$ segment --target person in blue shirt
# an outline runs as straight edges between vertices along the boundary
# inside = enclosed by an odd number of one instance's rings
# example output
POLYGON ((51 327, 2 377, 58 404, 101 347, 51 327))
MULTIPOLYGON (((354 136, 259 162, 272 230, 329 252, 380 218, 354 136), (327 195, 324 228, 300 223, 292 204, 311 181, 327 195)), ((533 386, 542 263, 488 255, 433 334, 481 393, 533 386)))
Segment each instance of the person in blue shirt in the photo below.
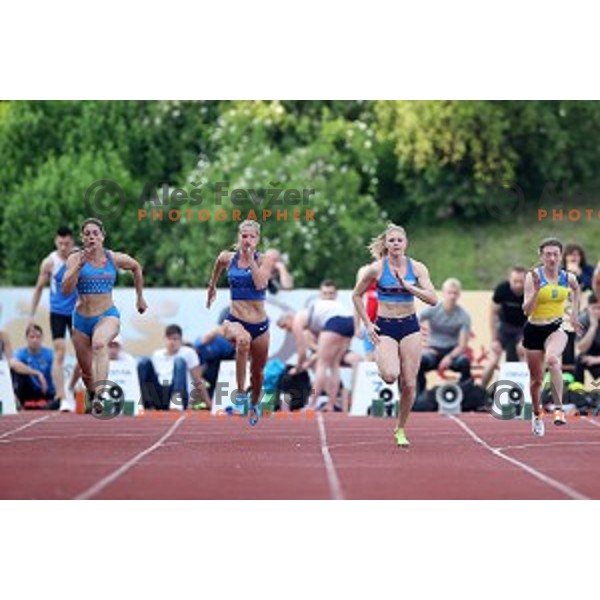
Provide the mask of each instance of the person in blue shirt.
POLYGON ((49 348, 43 346, 43 330, 38 324, 28 324, 26 331, 26 346, 17 350, 9 361, 13 374, 15 394, 22 404, 28 400, 47 400, 49 409, 58 409, 58 403, 54 400, 55 388, 52 376, 53 351, 49 348))
POLYGON ((259 403, 264 375, 263 371, 268 357, 269 341, 269 322, 265 309, 265 298, 269 279, 273 271, 274 261, 272 256, 258 253, 257 248, 260 238, 260 225, 257 221, 246 220, 240 224, 238 240, 235 252, 224 250, 217 257, 208 286, 207 309, 211 306, 216 298, 216 286, 222 272, 226 269, 231 295, 230 311, 223 323, 226 338, 236 345, 236 369, 237 389, 235 403, 239 406, 248 405, 249 399, 245 396, 246 372, 247 363, 250 358, 250 374, 252 393, 251 404, 248 408, 250 424, 256 424, 259 417, 259 403))
MULTIPOLYGON (((89 218, 83 221, 80 230, 83 249, 70 255, 67 260, 67 267, 62 284, 62 292, 69 295, 77 288, 78 296, 73 318, 73 341, 83 381, 87 390, 93 414, 102 414, 104 402, 114 390, 106 390, 109 366, 108 345, 119 334, 120 324, 120 314, 113 302, 112 292, 117 276, 117 268, 132 271, 136 293, 136 307, 140 315, 146 311, 147 305, 143 296, 143 274, 141 265, 129 255, 109 250, 104 247, 106 233, 101 220, 89 218)), ((122 390, 118 389, 112 398, 122 397, 122 390)))
POLYGON ((54 357, 52 368, 52 377, 56 386, 57 398, 61 403, 61 410, 67 410, 65 390, 64 381, 64 362, 66 350, 66 330, 71 334, 72 322, 72 314, 77 297, 76 290, 67 295, 63 294, 61 287, 66 268, 66 260, 74 249, 74 239, 72 230, 67 227, 59 227, 54 238, 55 250, 45 257, 41 264, 37 281, 33 292, 29 324, 34 323, 35 315, 45 286, 50 282, 50 326, 53 343, 54 357))

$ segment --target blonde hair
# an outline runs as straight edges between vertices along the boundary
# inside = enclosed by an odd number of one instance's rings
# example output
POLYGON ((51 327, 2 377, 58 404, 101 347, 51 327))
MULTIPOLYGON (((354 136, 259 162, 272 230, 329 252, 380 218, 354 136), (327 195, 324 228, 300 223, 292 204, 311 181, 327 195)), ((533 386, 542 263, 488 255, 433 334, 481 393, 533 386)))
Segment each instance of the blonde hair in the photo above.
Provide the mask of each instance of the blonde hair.
MULTIPOLYGON (((238 232, 241 234, 242 230, 247 227, 253 227, 255 230, 258 236, 260 236, 260 224, 256 221, 248 219, 239 224, 238 232)), ((233 245, 233 249, 237 251, 239 248, 239 243, 237 240, 233 245)))
POLYGON ((376 259, 381 259, 387 254, 387 250, 385 246, 386 236, 392 231, 396 231, 401 233, 407 238, 406 232, 404 228, 393 223, 389 223, 383 233, 372 239, 367 248, 371 254, 376 259))
POLYGON ((445 280, 442 285, 442 290, 449 288, 454 288, 460 290, 458 291, 462 291, 462 285, 461 283, 458 279, 451 277, 445 280))

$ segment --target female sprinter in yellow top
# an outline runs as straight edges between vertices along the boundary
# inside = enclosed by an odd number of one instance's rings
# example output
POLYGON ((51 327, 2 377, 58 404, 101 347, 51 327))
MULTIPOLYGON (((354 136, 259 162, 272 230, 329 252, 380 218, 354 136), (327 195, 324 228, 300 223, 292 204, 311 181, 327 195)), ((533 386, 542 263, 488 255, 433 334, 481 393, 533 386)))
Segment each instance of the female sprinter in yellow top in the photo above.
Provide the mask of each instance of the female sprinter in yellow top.
POLYGON ((567 342, 567 335, 562 327, 566 301, 570 292, 572 296, 572 311, 570 317, 570 324, 577 333, 582 330, 577 318, 579 313, 580 289, 575 275, 560 269, 563 245, 558 239, 548 238, 541 242, 539 249, 540 265, 527 273, 525 283, 523 311, 529 317, 524 327, 523 342, 530 374, 530 389, 533 407, 532 422, 532 433, 537 436, 544 436, 540 396, 544 373, 544 361, 550 374, 551 384, 555 405, 553 419, 554 425, 564 425, 566 421, 562 405, 563 386, 562 371, 562 354, 567 342))
POLYGON ((401 397, 398 424, 394 434, 398 446, 408 446, 409 442, 405 435, 404 428, 415 398, 416 379, 421 359, 421 339, 419 323, 415 311, 415 297, 431 305, 437 305, 437 297, 425 265, 404 255, 408 244, 405 229, 390 223, 385 231, 371 242, 369 250, 376 260, 360 269, 353 295, 353 301, 356 311, 366 327, 368 336, 375 345, 375 356, 380 376, 388 384, 398 382, 401 397), (376 322, 372 323, 368 317, 362 297, 373 281, 377 283, 378 308, 376 322))
POLYGON ((266 289, 274 267, 273 257, 266 254, 258 254, 257 249, 260 238, 260 224, 254 221, 246 220, 240 224, 238 241, 235 252, 223 251, 217 257, 208 286, 207 308, 210 308, 216 297, 216 285, 222 272, 226 269, 231 293, 231 305, 227 316, 223 323, 225 336, 236 345, 236 368, 237 390, 235 404, 248 406, 250 424, 255 425, 260 417, 260 397, 264 376, 263 370, 268 357, 269 341, 269 322, 265 310, 266 289), (245 392, 246 368, 249 357, 252 397, 250 407, 245 392))

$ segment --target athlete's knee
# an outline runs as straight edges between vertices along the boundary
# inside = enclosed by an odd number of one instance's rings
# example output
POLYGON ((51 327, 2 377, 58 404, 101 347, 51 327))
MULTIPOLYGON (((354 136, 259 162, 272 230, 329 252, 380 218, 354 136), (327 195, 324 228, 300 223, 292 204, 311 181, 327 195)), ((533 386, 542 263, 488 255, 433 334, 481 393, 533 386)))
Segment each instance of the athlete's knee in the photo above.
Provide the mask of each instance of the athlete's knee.
POLYGON ((385 383, 390 384, 396 382, 399 376, 399 370, 385 367, 381 369, 380 374, 385 383))
POLYGON ((535 388, 536 387, 541 387, 543 383, 543 375, 541 374, 532 374, 530 377, 530 385, 535 388))
POLYGON ((65 354, 65 350, 64 346, 54 347, 54 359, 58 364, 62 364, 64 362, 65 354))
POLYGON ((546 363, 548 368, 552 370, 560 369, 561 367, 561 360, 559 356, 553 353, 549 353, 546 357, 546 363))
POLYGON ((245 331, 238 333, 236 340, 236 347, 238 351, 247 351, 250 347, 251 341, 251 337, 249 333, 245 331))
POLYGON ((102 340, 93 340, 92 345, 92 349, 94 353, 101 353, 106 351, 107 353, 108 347, 106 341, 102 340))

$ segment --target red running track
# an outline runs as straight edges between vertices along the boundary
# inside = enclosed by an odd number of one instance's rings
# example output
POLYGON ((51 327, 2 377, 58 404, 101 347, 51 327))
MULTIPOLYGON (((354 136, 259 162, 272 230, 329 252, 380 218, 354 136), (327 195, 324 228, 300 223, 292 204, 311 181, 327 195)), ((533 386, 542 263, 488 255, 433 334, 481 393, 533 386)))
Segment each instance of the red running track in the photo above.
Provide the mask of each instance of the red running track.
POLYGON ((533 438, 528 421, 501 421, 484 414, 464 414, 457 417, 418 413, 412 415, 407 430, 413 446, 406 450, 393 446, 393 420, 345 416, 334 414, 263 419, 256 428, 239 418, 222 418, 174 413, 154 413, 143 418, 121 417, 106 422, 88 416, 36 412, 0 417, 0 498, 25 499, 442 499, 600 499, 600 420, 582 419, 559 429, 547 422, 545 438, 533 438))

